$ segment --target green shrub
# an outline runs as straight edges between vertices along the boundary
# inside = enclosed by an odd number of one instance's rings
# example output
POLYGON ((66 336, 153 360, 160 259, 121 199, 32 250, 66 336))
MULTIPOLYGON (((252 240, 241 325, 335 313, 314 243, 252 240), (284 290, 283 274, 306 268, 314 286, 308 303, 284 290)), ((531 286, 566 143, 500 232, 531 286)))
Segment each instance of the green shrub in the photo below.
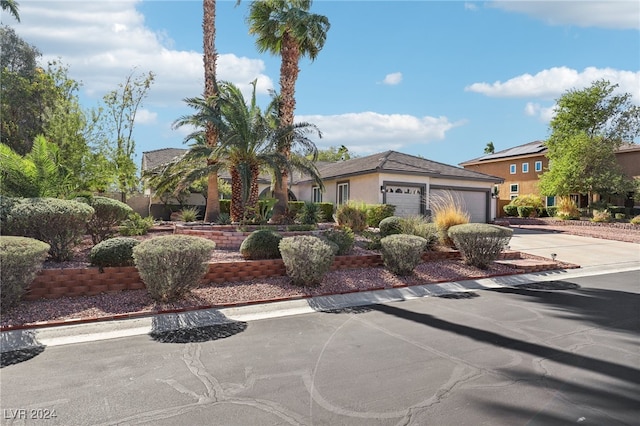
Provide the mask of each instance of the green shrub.
POLYGON ((508 217, 514 217, 518 215, 518 206, 512 204, 508 204, 502 207, 505 213, 508 217))
POLYGON ((208 262, 215 247, 215 242, 203 238, 184 235, 168 235, 153 238, 142 242, 133 248, 133 255, 135 264, 145 285, 151 297, 160 302, 166 302, 178 299, 184 296, 194 288, 198 287, 202 278, 208 269, 208 262))
POLYGON ((395 206, 388 204, 372 204, 367 206, 367 214, 366 218, 367 222, 367 226, 372 227, 379 227, 380 222, 385 218, 393 216, 395 212, 395 206))
POLYGON ((343 226, 351 228, 355 232, 361 232, 367 227, 366 220, 366 211, 363 206, 353 202, 349 202, 338 206, 336 213, 336 221, 339 226, 343 226))
POLYGON ((290 216, 294 217, 294 218, 298 216, 298 215, 304 207, 305 203, 304 201, 289 201, 287 205, 288 212, 290 216))
POLYGON ((607 210, 594 210, 593 212, 593 216, 591 220, 592 222, 601 223, 607 223, 612 221, 612 217, 611 213, 607 210))
POLYGON ((627 216, 623 213, 615 213, 615 219, 618 220, 624 220, 626 217, 627 216))
POLYGON ((418 236, 424 238, 428 243, 426 249, 432 249, 438 241, 439 237, 439 233, 437 225, 430 222, 426 217, 419 215, 403 217, 400 222, 401 233, 405 234, 418 236))
POLYGON ((536 207, 532 206, 531 206, 522 205, 517 207, 518 216, 523 218, 527 218, 533 215, 534 212, 536 212, 536 207))
POLYGON ((349 253, 352 249, 354 245, 355 239, 354 232, 350 228, 346 227, 335 227, 337 228, 330 229, 326 231, 322 234, 323 238, 337 245, 337 255, 345 255, 349 253))
POLYGON ((283 237, 278 233, 272 230, 263 229, 252 232, 242 243, 240 247, 240 252, 245 259, 269 259, 280 258, 279 244, 283 237))
POLYGON ((138 245, 141 241, 127 237, 116 237, 110 239, 104 240, 93 247, 90 252, 90 261, 92 265, 102 268, 106 267, 129 266, 134 266, 133 252, 133 248, 138 245))
POLYGON ((143 218, 136 212, 134 212, 129 215, 129 218, 122 222, 122 225, 119 231, 121 235, 126 236, 137 236, 146 235, 151 228, 153 227, 154 223, 153 218, 150 216, 143 218))
POLYGON ((224 213, 230 215, 230 210, 231 200, 229 199, 221 199, 220 201, 219 199, 220 209, 220 214, 224 213))
POLYGON ((297 219, 301 224, 308 225, 315 225, 322 220, 320 219, 321 212, 317 204, 310 202, 304 202, 303 206, 299 211, 297 215, 297 219))
POLYGON ((2 272, 0 276, 0 308, 4 311, 10 308, 18 303, 26 292, 37 273, 40 270, 50 248, 48 244, 31 238, 12 236, 0 236, 0 263, 2 268, 2 272))
POLYGON ((319 206, 318 207, 321 212, 320 216, 322 221, 327 222, 333 222, 334 207, 333 203, 325 202, 321 202, 319 203, 315 203, 319 206))
POLYGON ((178 221, 185 222, 194 222, 198 220, 200 213, 199 209, 196 207, 187 207, 189 208, 184 208, 180 211, 178 213, 177 217, 178 221))
POLYGON ((295 236, 283 238, 279 246, 283 261, 286 269, 287 275, 291 278, 294 285, 305 286, 319 285, 322 279, 332 266, 335 255, 334 249, 330 244, 315 236, 295 236))
POLYGON ((386 268, 395 274, 401 276, 411 274, 417 265, 422 262, 422 255, 427 246, 428 242, 424 238, 412 235, 400 234, 395 234, 383 238, 380 240, 382 257, 386 268))
POLYGON ((638 216, 634 216, 631 220, 630 218, 630 223, 636 225, 640 225, 640 215, 636 215, 638 216))
POLYGON ((360 234, 368 240, 366 244, 366 250, 380 250, 381 248, 380 240, 382 238, 379 232, 374 231, 370 230, 365 230, 360 234))
POLYGON ((221 212, 218 216, 218 218, 216 222, 216 224, 221 225, 228 225, 232 223, 231 220, 230 214, 228 213, 223 213, 221 212))
POLYGON ((93 208, 95 212, 87 223, 87 233, 91 234, 93 245, 97 244, 116 234, 114 228, 129 217, 133 212, 132 208, 126 204, 111 198, 97 196, 87 198, 77 198, 77 200, 83 200, 93 208))
POLYGON ((550 217, 554 217, 557 215, 558 211, 558 210, 557 206, 547 206, 546 209, 547 215, 550 217))
POLYGON ((12 234, 8 226, 8 221, 10 213, 14 206, 21 202, 23 199, 19 198, 9 197, 0 195, 0 230, 2 234, 7 235, 12 234))
POLYGON ((94 209, 87 204, 71 200, 64 200, 52 198, 35 198, 27 199, 15 205, 11 211, 8 222, 11 231, 19 235, 34 238, 47 243, 50 247, 50 254, 53 260, 58 261, 69 260, 72 256, 72 250, 81 240, 86 230, 87 221, 94 215, 94 209))
POLYGON ((512 229, 495 225, 478 223, 472 223, 450 227, 448 233, 461 253, 466 264, 485 269, 498 257, 510 240, 513 233, 512 229))
POLYGON ((380 236, 383 238, 390 235, 402 233, 402 218, 395 216, 391 216, 384 219, 379 222, 380 236))
POLYGON ((531 206, 535 209, 544 207, 544 202, 542 198, 538 195, 534 194, 527 194, 518 196, 509 202, 511 205, 520 206, 531 206))

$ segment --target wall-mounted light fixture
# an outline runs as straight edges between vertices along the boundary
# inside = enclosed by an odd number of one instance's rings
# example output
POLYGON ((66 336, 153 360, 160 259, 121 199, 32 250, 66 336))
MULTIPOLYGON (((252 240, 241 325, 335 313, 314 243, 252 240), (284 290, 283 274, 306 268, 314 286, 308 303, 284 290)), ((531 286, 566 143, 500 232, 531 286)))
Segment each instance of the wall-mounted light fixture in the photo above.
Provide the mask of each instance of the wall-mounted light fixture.
POLYGON ((380 192, 382 193, 386 192, 385 189, 385 187, 384 186, 380 186, 380 192))

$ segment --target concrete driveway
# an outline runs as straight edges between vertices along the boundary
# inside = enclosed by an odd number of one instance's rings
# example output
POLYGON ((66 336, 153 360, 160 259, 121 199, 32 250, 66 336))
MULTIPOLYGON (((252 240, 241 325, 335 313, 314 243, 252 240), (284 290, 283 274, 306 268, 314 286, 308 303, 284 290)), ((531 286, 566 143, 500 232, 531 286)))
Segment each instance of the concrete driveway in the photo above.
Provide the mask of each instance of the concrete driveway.
POLYGON ((631 243, 577 236, 566 234, 515 228, 510 244, 511 249, 551 259, 553 252, 557 255, 557 260, 579 265, 587 270, 597 270, 605 272, 617 269, 626 269, 640 264, 640 244, 631 243))

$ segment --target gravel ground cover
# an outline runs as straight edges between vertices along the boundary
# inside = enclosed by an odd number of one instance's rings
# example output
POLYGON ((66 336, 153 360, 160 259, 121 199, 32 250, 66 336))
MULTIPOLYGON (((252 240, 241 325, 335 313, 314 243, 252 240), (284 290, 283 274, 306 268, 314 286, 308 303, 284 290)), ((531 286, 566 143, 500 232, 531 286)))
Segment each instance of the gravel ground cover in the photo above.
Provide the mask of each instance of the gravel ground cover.
MULTIPOLYGON (((407 277, 398 277, 381 267, 351 269, 329 272, 318 287, 302 288, 291 285, 289 277, 274 277, 265 279, 209 285, 198 288, 186 299, 171 304, 160 304, 153 301, 144 290, 129 291, 91 296, 23 302, 13 309, 2 313, 0 326, 5 327, 31 325, 44 322, 107 318, 119 315, 152 313, 156 312, 207 307, 220 307, 236 304, 245 304, 293 298, 298 298, 443 282, 482 278, 513 273, 513 268, 495 264, 485 271, 471 267, 458 260, 444 260, 422 263, 416 269, 414 275, 407 277)), ((521 225, 520 227, 556 232, 562 232, 593 237, 640 243, 640 231, 613 229, 602 227, 535 225, 521 225)), ((46 262, 45 268, 88 267, 87 257, 91 247, 90 239, 79 246, 72 261, 60 263, 46 262)), ((242 261, 242 256, 236 251, 215 250, 210 261, 242 261)), ((361 246, 355 246, 353 254, 363 254, 372 253, 361 246)), ((166 232, 149 234, 142 239, 172 232, 166 232)))

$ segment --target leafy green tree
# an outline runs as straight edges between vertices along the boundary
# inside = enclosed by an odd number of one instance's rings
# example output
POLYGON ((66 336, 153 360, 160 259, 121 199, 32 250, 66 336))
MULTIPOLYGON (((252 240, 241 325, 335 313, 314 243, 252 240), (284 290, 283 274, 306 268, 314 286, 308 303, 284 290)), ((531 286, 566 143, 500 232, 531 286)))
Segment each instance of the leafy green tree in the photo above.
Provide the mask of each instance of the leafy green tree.
MULTIPOLYGON (((299 72, 298 64, 301 57, 307 56, 313 61, 324 45, 330 25, 328 18, 322 15, 310 13, 311 0, 264 0, 251 3, 248 20, 249 24, 249 33, 257 35, 256 44, 260 52, 268 52, 281 57, 280 78, 280 101, 278 107, 279 125, 281 129, 291 128, 294 123, 295 97, 295 86, 299 72)), ((286 211, 288 199, 288 170, 284 169, 281 171, 282 179, 274 184, 274 194, 278 202, 274 210, 274 215, 282 215, 286 211)), ((288 132, 281 132, 282 139, 278 143, 278 151, 288 159, 291 155, 292 134, 288 132)))
POLYGON ((322 150, 318 150, 317 162, 318 161, 334 162, 348 160, 352 158, 356 158, 357 156, 349 151, 347 147, 343 145, 339 147, 331 146, 329 148, 322 150))
POLYGON ((135 141, 132 137, 137 113, 147 95, 156 75, 151 72, 137 76, 134 69, 126 78, 124 83, 119 84, 119 88, 106 94, 103 98, 104 107, 100 110, 101 130, 108 135, 108 147, 104 151, 114 170, 117 188, 121 195, 121 201, 126 202, 127 194, 135 189, 138 183, 136 165, 133 159, 135 152, 135 141))
POLYGON ((640 135, 640 107, 631 104, 631 94, 615 95, 616 86, 603 79, 592 83, 590 87, 580 90, 570 90, 558 99, 555 116, 550 123, 551 135, 546 144, 551 165, 550 169, 541 175, 540 188, 542 194, 550 196, 566 196, 573 193, 589 194, 591 200, 594 194, 624 194, 634 188, 633 182, 624 175, 615 158, 615 152, 625 142, 630 142, 640 135))
POLYGON ((495 152, 495 148, 493 142, 488 142, 485 148, 484 149, 484 153, 487 154, 492 154, 495 152))

